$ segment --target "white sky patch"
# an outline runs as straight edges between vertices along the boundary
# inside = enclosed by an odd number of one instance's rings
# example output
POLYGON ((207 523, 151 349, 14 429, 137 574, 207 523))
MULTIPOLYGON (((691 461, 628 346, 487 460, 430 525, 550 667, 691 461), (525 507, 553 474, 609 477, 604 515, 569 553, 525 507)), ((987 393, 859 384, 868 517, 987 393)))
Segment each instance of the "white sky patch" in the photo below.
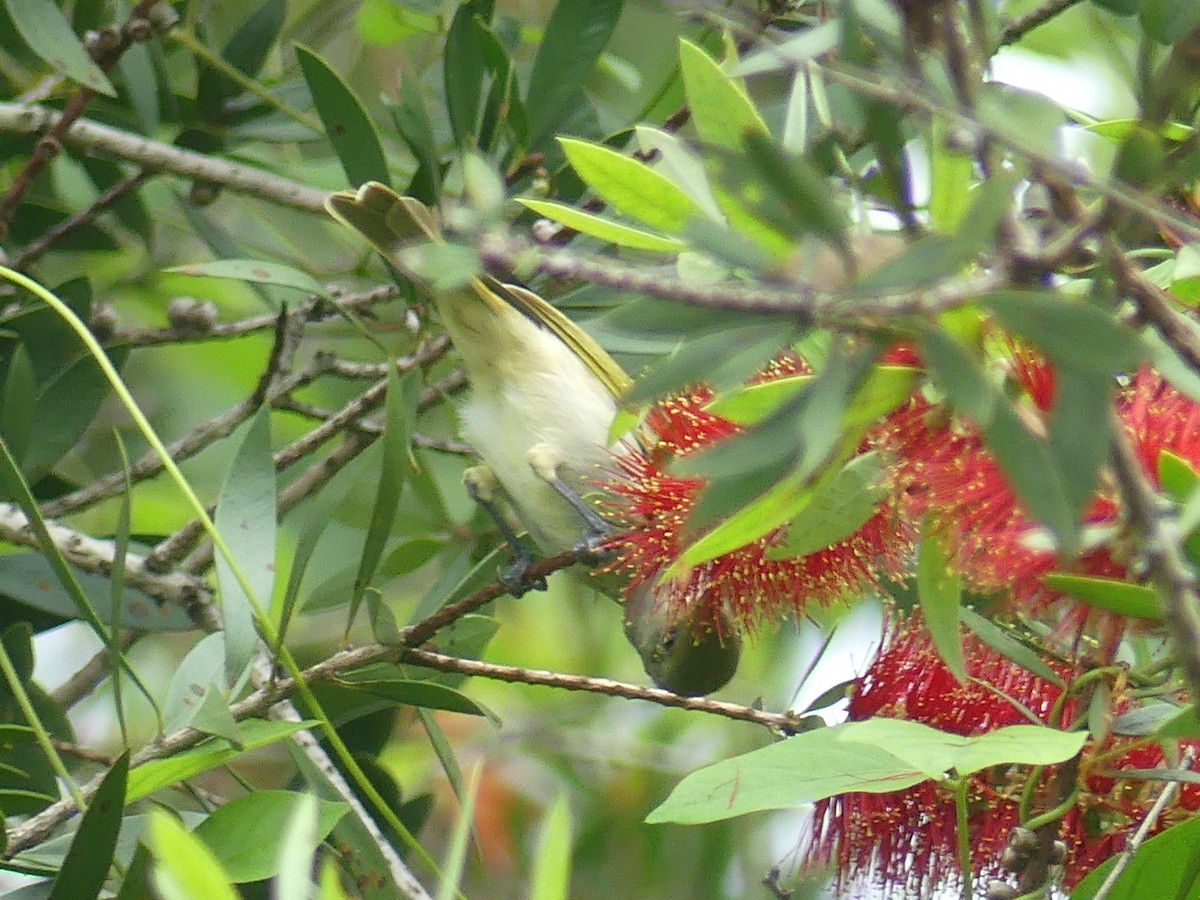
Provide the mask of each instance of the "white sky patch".
POLYGON ((1061 105, 1101 119, 1133 117, 1137 111, 1136 103, 1127 86, 1114 79, 1112 72, 1083 56, 1059 60, 1037 55, 1015 48, 1005 48, 991 59, 992 79, 1025 90, 1042 94, 1061 105))

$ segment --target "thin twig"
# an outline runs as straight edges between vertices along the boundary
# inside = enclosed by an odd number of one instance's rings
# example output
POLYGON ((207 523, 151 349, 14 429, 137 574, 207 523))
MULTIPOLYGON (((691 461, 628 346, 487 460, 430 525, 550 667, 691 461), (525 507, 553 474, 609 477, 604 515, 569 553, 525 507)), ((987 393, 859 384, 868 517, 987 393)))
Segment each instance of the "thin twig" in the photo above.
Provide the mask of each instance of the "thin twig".
POLYGON ((56 224, 14 256, 9 266, 17 270, 23 270, 32 262, 74 231, 91 223, 102 213, 109 209, 129 194, 135 191, 153 175, 153 171, 144 168, 119 180, 102 193, 89 205, 56 224))
MULTIPOLYGON (((111 672, 113 655, 110 649, 106 647, 97 652, 62 684, 51 692, 51 697, 55 704, 65 709, 70 708, 90 695, 111 672)), ((117 636, 117 647, 123 654, 141 634, 139 631, 122 630, 117 636)))
POLYGON ((1083 0, 1049 0, 1046 3, 1014 19, 1006 24, 1001 31, 999 42, 1002 47, 1017 42, 1029 32, 1042 25, 1083 0))
MULTIPOLYGON (((145 558, 129 552, 125 560, 125 583, 163 603, 182 608, 195 622, 207 622, 212 629, 219 629, 219 617, 211 590, 204 579, 181 572, 158 572, 147 567, 145 558)), ((114 542, 92 537, 52 521, 45 522, 52 539, 67 560, 84 571, 107 576, 111 575, 115 550, 114 542)), ((0 503, 0 540, 16 545, 41 549, 29 526, 28 520, 20 507, 10 503, 0 503)))
MULTIPOLYGON (((40 107, 11 103, 0 103, 0 133, 36 133, 48 127, 63 132, 61 141, 66 146, 88 153, 106 155, 122 159, 181 178, 212 182, 231 190, 287 207, 324 215, 324 201, 329 193, 279 176, 256 167, 183 149, 128 133, 111 127, 87 120, 68 120, 69 128, 59 127, 67 115, 40 107)), ((6 217, 5 209, 0 205, 0 222, 6 217)))
POLYGON ((480 677, 503 682, 545 686, 565 690, 592 693, 628 699, 649 701, 665 707, 693 710, 760 725, 781 733, 795 733, 800 726, 799 717, 792 714, 767 712, 743 705, 697 697, 682 696, 662 689, 631 684, 610 679, 568 674, 545 670, 525 668, 460 658, 421 649, 411 649, 404 654, 403 661, 442 671, 480 677))
MULTIPOLYGON (((22 169, 13 179, 7 192, 0 200, 0 236, 6 233, 13 214, 26 192, 49 162, 57 155, 69 133, 73 130, 72 126, 96 92, 83 85, 68 100, 61 113, 54 114, 45 120, 46 124, 27 130, 34 131, 46 131, 22 169)), ((110 71, 133 41, 129 25, 136 20, 143 20, 160 0, 142 0, 132 10, 123 28, 119 29, 117 43, 95 60, 98 66, 104 72, 110 71)))
MULTIPOLYGON (((311 431, 276 453, 273 458, 276 471, 282 471, 315 451, 317 447, 350 428, 352 424, 378 406, 386 396, 387 380, 381 380, 349 401, 336 413, 311 431)), ((159 543, 148 558, 153 566, 163 569, 189 551, 204 535, 203 525, 193 520, 159 543)), ((427 365, 442 355, 448 346, 447 339, 440 337, 425 343, 414 353, 394 361, 400 372, 427 365)), ((362 432, 353 455, 323 460, 316 464, 324 476, 313 488, 327 481, 359 452, 371 443, 377 434, 362 432)), ((212 557, 211 548, 185 566, 188 571, 201 571, 212 557)), ((292 508, 285 503, 281 492, 279 514, 292 508)))
POLYGON ((1132 299, 1137 309, 1138 318, 1149 324, 1193 371, 1200 373, 1200 331, 1174 305, 1170 295, 1154 284, 1128 259, 1114 238, 1106 234, 1102 239, 1102 245, 1118 288, 1122 294, 1132 299))
POLYGON ((624 264, 607 257, 585 254, 563 248, 550 248, 503 236, 486 234, 480 241, 477 249, 486 267, 521 274, 532 270, 558 278, 577 280, 703 308, 789 318, 808 325, 842 326, 907 315, 926 315, 975 302, 980 294, 1004 285, 1006 277, 1000 269, 981 274, 950 278, 930 286, 904 291, 874 291, 869 299, 857 294, 834 294, 799 281, 767 288, 733 282, 699 285, 680 280, 673 268, 650 269, 624 264))
MULTIPOLYGON (((227 323, 215 323, 205 331, 174 328, 120 328, 104 341, 106 346, 147 347, 166 344, 178 344, 233 339, 274 327, 276 315, 272 313, 227 323)), ((299 321, 310 322, 326 320, 336 315, 334 305, 346 311, 359 310, 396 297, 400 289, 392 283, 367 290, 350 293, 333 298, 311 296, 298 306, 294 314, 299 321)))
POLYGON ((1113 469, 1117 486, 1129 520, 1140 540, 1140 546, 1150 579, 1156 586, 1164 607, 1164 615, 1169 626, 1176 655, 1185 675, 1191 698, 1200 698, 1200 597, 1197 593, 1195 574, 1182 547, 1182 536, 1176 518, 1159 500, 1141 465, 1124 427, 1114 414, 1110 423, 1113 469))
MULTIPOLYGON (((1103 882, 1093 895, 1092 900, 1105 900, 1115 887, 1116 883, 1133 858, 1137 850, 1153 830, 1162 812, 1180 790, 1180 781, 1168 781, 1164 785, 1155 802, 1140 824, 1136 832, 1129 838, 1110 871, 1103 882)), ((1181 771, 1188 771, 1195 757, 1195 747, 1189 746, 1184 749, 1182 760, 1177 768, 1181 771)))

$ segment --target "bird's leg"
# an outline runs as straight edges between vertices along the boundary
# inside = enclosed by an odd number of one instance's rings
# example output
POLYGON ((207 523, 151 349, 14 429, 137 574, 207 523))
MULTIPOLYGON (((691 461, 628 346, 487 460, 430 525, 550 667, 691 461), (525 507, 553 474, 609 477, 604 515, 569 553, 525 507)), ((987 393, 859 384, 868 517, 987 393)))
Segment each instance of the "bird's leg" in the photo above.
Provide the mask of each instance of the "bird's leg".
POLYGON ((609 554, 605 552, 604 543, 613 532, 613 528, 559 476, 558 471, 564 460, 561 453, 548 443, 538 443, 528 450, 528 461, 535 474, 557 492, 579 514, 584 524, 584 532, 579 542, 572 549, 583 562, 594 565, 605 561, 609 554))
POLYGON ((535 560, 530 552, 518 539, 499 507, 499 500, 503 490, 494 472, 488 466, 473 466, 463 472, 463 482, 468 494, 484 511, 493 522, 515 556, 513 563, 500 569, 498 575, 499 581, 513 598, 518 598, 531 589, 546 590, 545 578, 528 579, 528 570, 535 560))

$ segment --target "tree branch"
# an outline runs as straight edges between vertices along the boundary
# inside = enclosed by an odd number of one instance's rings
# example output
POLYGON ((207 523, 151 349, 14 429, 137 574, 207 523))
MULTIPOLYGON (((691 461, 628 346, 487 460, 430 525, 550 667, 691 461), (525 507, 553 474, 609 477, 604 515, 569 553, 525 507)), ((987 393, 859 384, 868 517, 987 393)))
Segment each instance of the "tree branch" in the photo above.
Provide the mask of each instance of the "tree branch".
MULTIPOLYGON (((144 168, 168 173, 181 178, 213 182, 231 190, 284 206, 322 215, 327 192, 284 178, 255 167, 190 151, 144 138, 88 120, 66 120, 66 114, 34 106, 0 102, 0 133, 36 133, 49 127, 62 132, 62 144, 85 153, 106 155, 133 162, 144 168), (60 127, 64 119, 68 127, 60 127)), ((0 222, 12 213, 0 206, 0 222)), ((8 193, 13 197, 17 184, 8 193)))

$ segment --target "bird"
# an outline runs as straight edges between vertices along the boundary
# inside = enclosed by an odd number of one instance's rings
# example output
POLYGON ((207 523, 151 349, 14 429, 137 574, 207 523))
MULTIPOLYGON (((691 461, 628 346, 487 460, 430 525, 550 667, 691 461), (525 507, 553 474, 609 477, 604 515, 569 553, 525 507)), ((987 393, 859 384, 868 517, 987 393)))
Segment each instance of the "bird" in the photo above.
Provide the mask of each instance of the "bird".
MULTIPOLYGON (((404 250, 443 239, 434 213, 423 203, 374 180, 354 190, 331 193, 325 204, 329 213, 379 252, 395 269, 431 299, 444 328, 462 360, 471 391, 458 410, 461 435, 483 462, 463 473, 467 492, 489 511, 516 552, 520 547, 498 507, 506 500, 541 552, 552 554, 574 549, 583 560, 597 561, 611 528, 583 496, 595 490, 597 476, 611 470, 614 457, 649 439, 635 430, 610 446, 609 431, 632 379, 610 355, 572 320, 530 289, 484 274, 459 287, 437 288, 405 262, 404 250)), ((652 680, 660 687, 681 695, 700 696, 721 688, 734 676, 740 656, 740 637, 728 621, 712 621, 712 611, 699 602, 684 610, 671 609, 658 598, 655 584, 647 583, 632 591, 624 603, 624 630, 652 680)), ((500 575, 506 589, 519 594, 529 558, 519 551, 515 563, 500 575)), ((622 586, 615 572, 591 581, 609 596, 619 597, 622 586)))

